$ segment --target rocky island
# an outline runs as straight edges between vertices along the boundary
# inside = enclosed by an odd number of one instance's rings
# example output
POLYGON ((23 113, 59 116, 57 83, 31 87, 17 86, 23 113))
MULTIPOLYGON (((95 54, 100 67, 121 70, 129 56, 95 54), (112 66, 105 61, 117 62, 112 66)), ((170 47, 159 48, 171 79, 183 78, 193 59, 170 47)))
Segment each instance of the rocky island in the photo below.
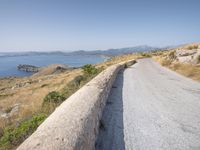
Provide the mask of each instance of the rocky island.
POLYGON ((23 64, 21 64, 17 66, 17 69, 21 71, 30 72, 34 72, 35 73, 39 71, 40 71, 40 67, 38 67, 31 65, 23 64))

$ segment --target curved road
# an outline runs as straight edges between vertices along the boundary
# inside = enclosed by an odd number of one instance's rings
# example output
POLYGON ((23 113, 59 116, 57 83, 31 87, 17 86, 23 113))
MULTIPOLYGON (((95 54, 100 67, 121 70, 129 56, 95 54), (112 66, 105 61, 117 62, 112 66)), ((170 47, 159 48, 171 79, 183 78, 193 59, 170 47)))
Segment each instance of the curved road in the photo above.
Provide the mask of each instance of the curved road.
POLYGON ((105 108, 100 126, 100 132, 96 144, 96 149, 99 150, 124 150, 122 149, 131 150, 200 150, 200 84, 192 80, 182 76, 161 66, 152 60, 150 59, 140 59, 138 63, 130 67, 119 73, 111 91, 107 104, 105 108))

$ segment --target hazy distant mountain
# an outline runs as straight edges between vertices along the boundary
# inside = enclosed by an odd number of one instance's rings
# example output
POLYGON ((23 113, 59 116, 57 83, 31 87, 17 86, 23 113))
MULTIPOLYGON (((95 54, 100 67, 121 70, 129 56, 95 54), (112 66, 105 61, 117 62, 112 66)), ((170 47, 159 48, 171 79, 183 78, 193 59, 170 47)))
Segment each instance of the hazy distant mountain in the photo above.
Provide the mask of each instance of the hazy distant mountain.
POLYGON ((87 51, 82 50, 78 51, 71 52, 68 54, 76 54, 85 55, 83 54, 90 55, 113 55, 111 56, 116 55, 125 54, 139 52, 144 52, 158 49, 159 48, 144 45, 144 46, 129 47, 125 48, 113 49, 103 50, 87 51))
POLYGON ((158 49, 158 48, 145 45, 143 45, 141 46, 130 47, 124 48, 114 49, 102 50, 98 50, 90 51, 82 50, 71 52, 58 51, 48 52, 21 52, 5 53, 0 53, 0 57, 3 56, 11 56, 9 57, 15 56, 19 56, 36 55, 46 55, 50 54, 50 55, 54 54, 71 55, 105 55, 112 56, 116 55, 132 53, 139 52, 144 52, 158 49))

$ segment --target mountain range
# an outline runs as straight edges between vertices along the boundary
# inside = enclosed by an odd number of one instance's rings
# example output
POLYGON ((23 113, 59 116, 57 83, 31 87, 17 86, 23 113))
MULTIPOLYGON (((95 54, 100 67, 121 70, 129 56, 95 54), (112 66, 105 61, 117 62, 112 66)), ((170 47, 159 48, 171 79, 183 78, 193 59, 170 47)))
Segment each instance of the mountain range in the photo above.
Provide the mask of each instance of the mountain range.
POLYGON ((89 51, 81 50, 68 53, 71 54, 78 54, 85 55, 83 54, 90 55, 105 55, 112 56, 124 54, 139 52, 145 52, 155 50, 159 48, 143 45, 145 46, 137 46, 133 47, 121 48, 115 49, 99 50, 89 51))
POLYGON ((124 54, 134 53, 139 52, 145 52, 160 49, 156 47, 146 46, 148 45, 143 45, 141 46, 130 47, 122 48, 113 49, 101 50, 95 50, 91 51, 81 50, 71 52, 61 51, 42 52, 32 52, 34 51, 26 52, 4 52, 0 53, 0 57, 5 56, 10 56, 10 57, 14 56, 18 56, 35 55, 41 55, 45 54, 46 55, 51 54, 49 55, 54 54, 71 55, 97 55, 114 56, 124 54))

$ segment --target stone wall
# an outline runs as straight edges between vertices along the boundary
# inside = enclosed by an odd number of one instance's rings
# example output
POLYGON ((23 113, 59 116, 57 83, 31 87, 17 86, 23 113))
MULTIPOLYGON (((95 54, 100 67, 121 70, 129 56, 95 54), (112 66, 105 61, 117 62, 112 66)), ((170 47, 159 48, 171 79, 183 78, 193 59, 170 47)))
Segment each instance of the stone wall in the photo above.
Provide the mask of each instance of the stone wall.
POLYGON ((94 149, 95 145, 95 141, 98 134, 99 128, 99 124, 103 110, 111 88, 114 81, 119 70, 124 68, 137 62, 133 60, 132 61, 120 63, 109 67, 89 82, 60 105, 38 128, 27 140, 18 147, 18 150, 33 150, 31 149, 43 150, 90 150, 94 149))

